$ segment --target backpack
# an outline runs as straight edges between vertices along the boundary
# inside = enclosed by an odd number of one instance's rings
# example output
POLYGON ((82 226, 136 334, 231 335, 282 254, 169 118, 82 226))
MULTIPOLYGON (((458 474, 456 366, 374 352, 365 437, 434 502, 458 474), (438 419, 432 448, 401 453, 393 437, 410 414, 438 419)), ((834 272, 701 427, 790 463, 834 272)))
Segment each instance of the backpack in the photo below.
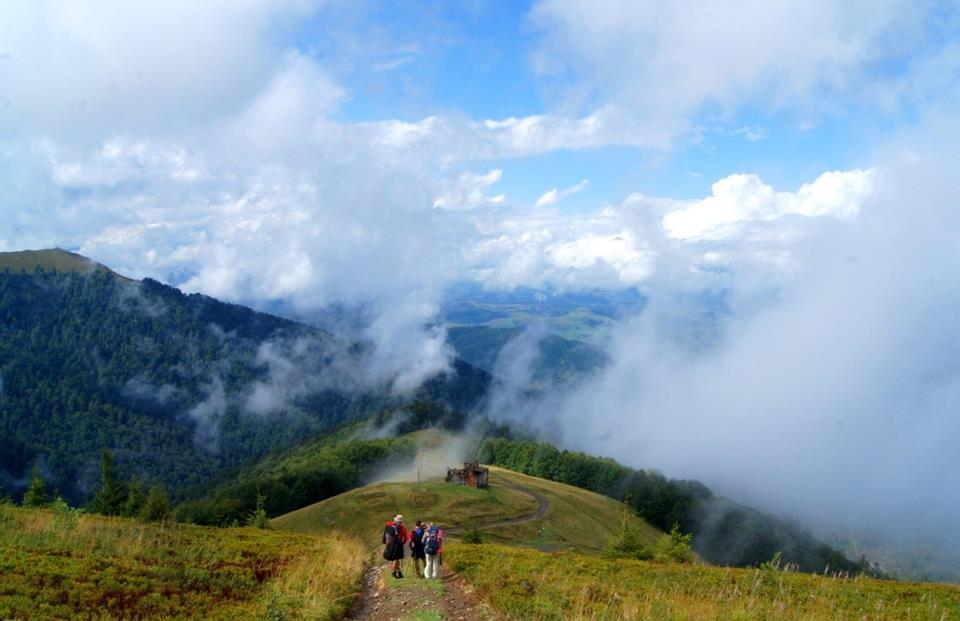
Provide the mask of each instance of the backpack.
POLYGON ((383 537, 383 543, 389 547, 393 545, 397 539, 398 533, 396 527, 392 523, 385 526, 383 537))
POLYGON ((423 539, 424 547, 424 552, 427 554, 433 555, 438 553, 440 546, 440 542, 439 531, 437 527, 433 527, 425 534, 423 539))

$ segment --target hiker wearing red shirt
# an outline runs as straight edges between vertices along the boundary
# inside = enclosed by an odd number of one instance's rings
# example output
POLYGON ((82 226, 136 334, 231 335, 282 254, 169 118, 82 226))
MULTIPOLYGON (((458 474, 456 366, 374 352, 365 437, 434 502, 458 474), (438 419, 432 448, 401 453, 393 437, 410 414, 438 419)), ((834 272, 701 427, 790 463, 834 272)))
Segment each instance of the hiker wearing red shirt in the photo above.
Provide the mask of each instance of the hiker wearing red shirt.
POLYGON ((405 544, 411 540, 410 534, 403 525, 403 515, 397 515, 392 521, 388 521, 385 527, 383 537, 383 543, 386 545, 382 556, 387 560, 391 562, 392 575, 396 578, 402 578, 403 576, 400 567, 401 561, 404 556, 404 550, 405 544))

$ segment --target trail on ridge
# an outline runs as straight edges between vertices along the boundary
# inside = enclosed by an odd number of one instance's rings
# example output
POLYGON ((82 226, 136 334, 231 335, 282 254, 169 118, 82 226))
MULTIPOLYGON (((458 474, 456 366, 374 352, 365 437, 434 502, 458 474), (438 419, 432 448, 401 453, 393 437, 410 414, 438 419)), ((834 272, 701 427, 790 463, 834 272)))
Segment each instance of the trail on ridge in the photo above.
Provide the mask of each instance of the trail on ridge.
MULTIPOLYGON (((446 566, 442 564, 440 581, 445 592, 441 593, 427 585, 417 576, 411 559, 407 557, 403 562, 404 580, 388 579, 385 575, 386 563, 379 560, 364 572, 362 593, 347 618, 356 621, 398 621, 412 618, 419 611, 438 611, 444 619, 459 621, 476 621, 496 619, 497 615, 477 602, 470 586, 446 566)), ((511 518, 476 524, 475 529, 483 530, 541 520, 550 508, 550 504, 546 497, 532 489, 514 482, 499 478, 498 482, 505 486, 528 495, 537 501, 537 509, 532 513, 511 518)), ((465 528, 460 526, 443 529, 446 535, 461 535, 465 528)))

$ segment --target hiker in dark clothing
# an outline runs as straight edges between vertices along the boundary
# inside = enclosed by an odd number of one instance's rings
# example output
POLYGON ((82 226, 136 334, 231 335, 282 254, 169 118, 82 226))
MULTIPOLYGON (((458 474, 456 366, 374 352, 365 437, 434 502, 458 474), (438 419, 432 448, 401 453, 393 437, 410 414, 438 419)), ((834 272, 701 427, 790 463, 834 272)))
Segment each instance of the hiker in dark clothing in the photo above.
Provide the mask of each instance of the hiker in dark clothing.
POLYGON ((425 530, 422 521, 416 520, 416 527, 412 533, 411 548, 411 555, 413 559, 414 567, 418 577, 423 577, 420 568, 420 561, 424 560, 424 567, 426 563, 426 558, 423 545, 423 537, 425 530))
POLYGON ((403 578, 400 566, 401 561, 404 557, 404 550, 405 544, 410 540, 410 535, 403 525, 403 515, 397 515, 392 521, 388 521, 384 529, 383 540, 385 547, 383 554, 383 558, 391 562, 392 575, 396 578, 403 578))

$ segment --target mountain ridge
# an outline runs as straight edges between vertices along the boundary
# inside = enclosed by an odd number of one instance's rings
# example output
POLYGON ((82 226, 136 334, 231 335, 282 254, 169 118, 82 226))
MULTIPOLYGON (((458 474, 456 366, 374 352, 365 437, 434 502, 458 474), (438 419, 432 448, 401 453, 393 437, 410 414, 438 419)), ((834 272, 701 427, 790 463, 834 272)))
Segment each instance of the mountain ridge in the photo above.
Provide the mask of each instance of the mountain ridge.
POLYGON ((100 450, 112 449, 122 473, 175 488, 204 480, 223 468, 237 466, 278 447, 287 446, 340 423, 417 399, 438 400, 463 408, 479 404, 489 384, 489 375, 459 360, 407 396, 392 395, 388 386, 361 383, 349 374, 363 370, 371 345, 341 341, 326 331, 198 294, 188 294, 153 280, 133 281, 76 254, 58 250, 4 254, 0 271, 0 439, 6 449, 0 457, 0 485, 15 496, 24 490, 29 469, 35 465, 71 502, 85 502, 96 484, 100 450))

